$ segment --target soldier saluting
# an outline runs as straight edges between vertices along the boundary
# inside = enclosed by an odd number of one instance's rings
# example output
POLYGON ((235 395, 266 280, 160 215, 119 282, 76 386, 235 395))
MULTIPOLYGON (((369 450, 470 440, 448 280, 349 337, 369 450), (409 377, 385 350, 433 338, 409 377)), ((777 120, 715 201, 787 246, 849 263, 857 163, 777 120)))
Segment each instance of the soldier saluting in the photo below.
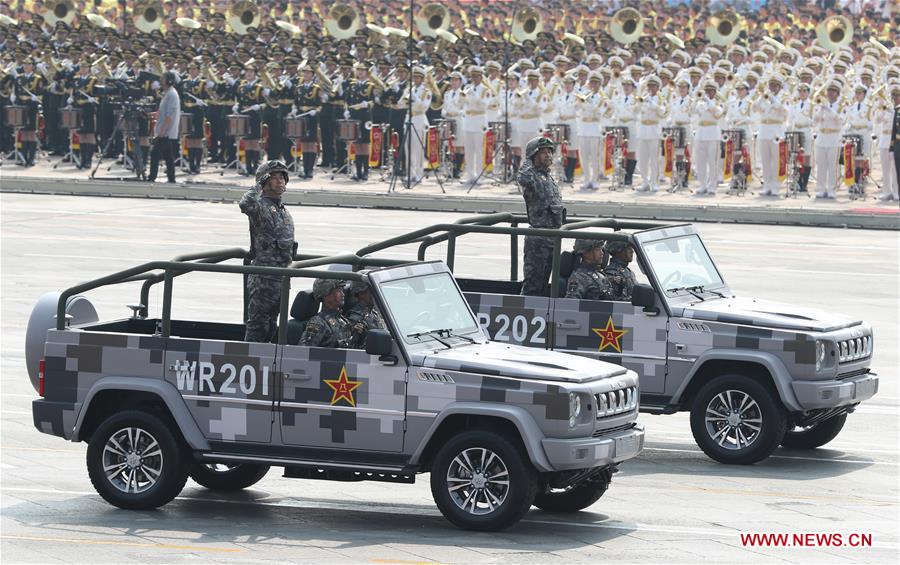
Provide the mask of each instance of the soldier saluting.
MULTIPOLYGON (((543 137, 536 137, 528 142, 525 149, 526 161, 517 173, 516 179, 522 190, 530 226, 534 228, 559 229, 565 221, 565 211, 558 185, 549 173, 556 144, 551 140, 543 137)), ((547 237, 535 236, 526 236, 524 243, 524 280, 522 290, 522 295, 542 295, 552 269, 553 240, 547 237)))
MULTIPOLYGON (((286 165, 281 160, 267 161, 257 169, 255 186, 244 194, 239 205, 242 212, 249 217, 251 242, 250 254, 253 266, 288 267, 298 246, 294 238, 294 226, 291 214, 285 207, 281 199, 289 177, 286 165)), ((280 277, 252 274, 247 276, 247 294, 248 300, 245 341, 256 342, 268 342, 273 338, 280 306, 281 288, 280 277)))

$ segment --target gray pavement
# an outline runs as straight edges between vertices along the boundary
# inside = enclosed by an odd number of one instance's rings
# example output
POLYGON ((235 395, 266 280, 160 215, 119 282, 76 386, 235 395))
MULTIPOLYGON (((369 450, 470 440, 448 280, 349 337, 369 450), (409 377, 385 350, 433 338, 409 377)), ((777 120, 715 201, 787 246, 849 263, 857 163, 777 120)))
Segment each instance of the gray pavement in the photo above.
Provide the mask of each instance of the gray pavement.
MULTIPOLYGON (((647 429, 647 447, 638 459, 623 466, 606 495, 586 511, 565 517, 532 510, 520 524, 503 533, 479 534, 454 530, 435 509, 425 475, 414 485, 288 480, 274 471, 255 487, 231 496, 213 495, 191 482, 179 498, 156 512, 127 512, 110 507, 93 491, 84 466, 85 446, 38 433, 31 424, 30 403, 35 396, 24 369, 24 330, 32 306, 39 295, 151 259, 165 259, 181 253, 247 244, 246 222, 234 205, 192 201, 51 196, 2 193, 0 197, 0 477, 0 548, 3 563, 249 562, 370 563, 570 563, 574 562, 731 563, 896 563, 900 554, 900 446, 899 342, 900 238, 896 232, 703 224, 699 230, 730 285, 739 294, 818 307, 858 316, 873 324, 876 338, 874 364, 882 377, 880 393, 851 416, 840 436, 825 448, 807 452, 779 449, 772 458, 751 467, 730 467, 711 462, 693 443, 686 415, 640 417, 647 429), (872 547, 747 547, 741 543, 741 533, 840 534, 849 545, 851 534, 872 534, 872 547)), ((455 220, 460 214, 382 210, 292 207, 302 252, 329 253, 358 249, 367 243, 430 224, 455 220)), ((174 315, 226 321, 240 320, 240 290, 226 274, 179 278, 173 309, 174 315)), ((468 235, 458 243, 457 273, 505 277, 508 241, 468 235)), ((89 294, 103 318, 125 316, 138 291, 137 285, 121 285, 89 294)), ((154 309, 162 296, 150 296, 154 309)), ((428 256, 440 258, 440 247, 428 256)))
MULTIPOLYGON (((852 200, 843 186, 835 199, 819 199, 805 195, 789 198, 758 195, 759 179, 752 181, 748 194, 740 196, 726 194, 727 184, 721 184, 716 196, 696 195, 691 192, 698 184, 692 180, 688 190, 670 193, 663 190, 655 195, 629 190, 611 191, 608 180, 598 191, 578 191, 579 180, 573 185, 563 185, 563 196, 570 214, 683 221, 725 222, 887 229, 900 230, 900 202, 877 200, 880 167, 875 166, 865 199, 852 200)), ((484 183, 471 190, 458 181, 445 181, 440 184, 432 177, 408 191, 401 183, 393 186, 374 169, 367 183, 359 183, 340 175, 335 177, 319 168, 313 180, 291 179, 289 201, 310 205, 409 209, 474 213, 524 210, 522 199, 513 184, 497 184, 485 176, 484 183)), ((116 163, 104 162, 92 181, 88 171, 80 171, 56 158, 42 158, 35 167, 23 168, 6 161, 0 169, 0 191, 93 195, 105 195, 226 201, 238 199, 251 182, 231 169, 223 173, 208 166, 198 175, 187 175, 179 170, 177 184, 171 185, 158 180, 155 184, 125 180, 132 174, 116 163)), ((817 190, 814 178, 810 186, 810 195, 817 190)))

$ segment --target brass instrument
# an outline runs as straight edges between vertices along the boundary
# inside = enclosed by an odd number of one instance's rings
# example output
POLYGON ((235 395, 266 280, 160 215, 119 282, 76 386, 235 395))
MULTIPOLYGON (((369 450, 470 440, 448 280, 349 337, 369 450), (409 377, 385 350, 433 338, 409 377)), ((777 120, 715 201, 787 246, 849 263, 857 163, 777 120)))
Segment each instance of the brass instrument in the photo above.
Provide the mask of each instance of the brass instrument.
POLYGON ((820 44, 827 49, 833 52, 837 51, 851 42, 854 34, 854 29, 850 20, 842 16, 831 16, 819 24, 816 28, 817 39, 820 44))
POLYGON ((145 0, 136 3, 133 10, 133 21, 136 28, 143 33, 150 33, 161 28, 163 23, 163 8, 162 3, 157 0, 145 0))
POLYGON ((785 45, 772 38, 768 36, 764 36, 761 40, 776 48, 776 49, 780 51, 786 49, 785 45))
POLYGON ((208 79, 217 85, 222 84, 222 79, 216 75, 211 66, 208 66, 204 68, 208 79))
POLYGON ((59 22, 64 22, 67 26, 71 26, 76 14, 75 6, 73 0, 53 0, 46 5, 47 10, 41 15, 48 25, 54 26, 59 22))
POLYGON ((5 26, 14 26, 14 27, 18 26, 18 20, 10 17, 5 14, 0 14, 0 25, 5 26))
POLYGON ((572 33, 566 32, 563 39, 571 41, 583 47, 585 45, 585 41, 582 37, 572 33))
POLYGON ((319 78, 322 87, 326 89, 330 93, 334 93, 334 86, 333 82, 324 72, 317 64, 314 67, 315 71, 315 75, 319 78))
POLYGON ((275 25, 281 29, 293 35, 297 35, 301 32, 301 28, 287 21, 281 20, 275 20, 275 25))
POLYGON ((745 24, 744 19, 732 10, 723 10, 716 13, 707 20, 706 35, 710 42, 716 45, 724 46, 729 45, 737 39, 741 30, 745 24))
POLYGON ((448 30, 450 23, 449 11, 444 5, 437 3, 430 3, 423 6, 415 16, 415 23, 418 30, 422 36, 435 37, 438 30, 448 30))
POLYGON ((260 78, 261 82, 264 86, 270 90, 277 90, 278 86, 273 78, 267 69, 262 72, 260 78))
POLYGON ((254 2, 247 0, 241 0, 231 7, 228 22, 234 32, 239 35, 243 35, 247 34, 250 27, 257 27, 261 20, 260 8, 254 2))
POLYGON ((455 44, 458 40, 457 36, 451 32, 445 29, 440 29, 435 32, 436 36, 446 41, 450 44, 455 44))
POLYGON ((180 17, 175 19, 175 23, 179 26, 189 29, 199 29, 203 26, 200 22, 191 18, 184 17, 180 17))
POLYGON ((664 33, 664 37, 680 49, 685 49, 685 44, 683 40, 673 34, 666 32, 668 33, 664 33))
POLYGON ((870 37, 869 42, 873 45, 885 56, 890 57, 890 50, 884 45, 874 37, 870 37))
POLYGON ((346 39, 353 36, 360 27, 361 23, 361 18, 355 9, 348 4, 336 4, 329 10, 325 20, 325 28, 331 36, 337 39, 346 39))
POLYGON ((380 79, 376 73, 369 71, 368 76, 369 81, 379 90, 384 91, 388 89, 384 81, 380 79))
POLYGON ((535 40, 537 36, 543 29, 543 24, 542 19, 538 11, 530 6, 517 11, 513 18, 512 31, 513 37, 521 42, 528 40, 535 40))
POLYGON ((116 27, 114 24, 101 15, 97 14, 87 14, 86 17, 93 25, 102 29, 108 29, 116 27))
POLYGON ((609 22, 608 27, 608 33, 618 42, 624 44, 629 44, 638 40, 642 34, 644 24, 640 12, 634 8, 626 7, 615 12, 609 22))

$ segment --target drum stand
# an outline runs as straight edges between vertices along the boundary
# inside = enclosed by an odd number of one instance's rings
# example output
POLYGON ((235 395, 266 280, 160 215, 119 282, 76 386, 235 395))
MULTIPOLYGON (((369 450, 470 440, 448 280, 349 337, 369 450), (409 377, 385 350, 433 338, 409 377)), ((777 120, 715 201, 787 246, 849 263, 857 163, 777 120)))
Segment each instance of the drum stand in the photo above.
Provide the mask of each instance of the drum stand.
POLYGON ((4 159, 14 159, 15 164, 24 166, 26 162, 24 155, 19 149, 17 145, 17 141, 19 137, 19 132, 23 129, 21 126, 13 127, 13 149, 5 155, 4 159))
POLYGON ((336 176, 344 175, 349 179, 353 179, 352 168, 352 163, 350 159, 350 145, 355 142, 352 140, 339 140, 344 143, 345 149, 345 156, 346 154, 345 162, 339 166, 336 170, 332 172, 330 179, 334 181, 336 176))
POLYGON ((55 163, 52 168, 55 170, 60 165, 68 162, 74 164, 78 168, 80 168, 80 156, 75 154, 72 141, 73 137, 73 132, 70 128, 67 132, 69 141, 66 153, 59 162, 55 163))
POLYGON ((246 174, 246 168, 240 160, 240 143, 243 139, 243 137, 233 136, 235 147, 235 159, 220 166, 220 176, 224 175, 225 170, 233 167, 239 174, 246 174))
POLYGON ((624 190, 627 188, 625 184, 625 170, 627 158, 627 153, 623 153, 621 146, 617 145, 614 151, 614 169, 611 179, 610 191, 624 190))
POLYGON ((182 173, 190 173, 190 166, 188 160, 184 156, 184 150, 186 147, 186 136, 179 136, 178 153, 177 157, 174 161, 174 167, 180 168, 182 173))
MULTIPOLYGON (((405 155, 407 160, 406 169, 407 178, 403 185, 407 189, 411 189, 427 177, 428 170, 423 170, 423 178, 414 184, 411 184, 411 151, 414 133, 416 140, 422 148, 423 162, 427 157, 425 144, 418 130, 412 123, 412 118, 409 112, 407 112, 406 129, 407 134, 403 141, 408 144, 405 155)), ((396 183, 400 175, 394 175, 389 186, 388 195, 396 190, 396 183)), ((442 193, 447 194, 439 174, 435 174, 435 178, 440 188, 442 193)))
POLYGON ((287 167, 290 172, 297 174, 301 173, 302 167, 302 150, 300 150, 300 138, 289 138, 291 143, 290 152, 291 150, 291 163, 287 167))

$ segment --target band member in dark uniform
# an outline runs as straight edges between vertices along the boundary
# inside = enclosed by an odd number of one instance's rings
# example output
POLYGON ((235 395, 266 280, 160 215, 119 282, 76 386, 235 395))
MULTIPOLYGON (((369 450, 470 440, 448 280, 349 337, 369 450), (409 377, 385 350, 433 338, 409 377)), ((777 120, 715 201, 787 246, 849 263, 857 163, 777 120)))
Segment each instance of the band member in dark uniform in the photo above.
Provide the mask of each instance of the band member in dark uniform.
POLYGON ((269 62, 264 71, 265 80, 261 81, 263 85, 262 121, 267 125, 268 131, 266 150, 268 160, 280 159, 285 150, 283 142, 283 117, 281 100, 282 94, 282 86, 271 77, 280 75, 280 64, 276 62, 269 62))
POLYGON ((302 73, 302 83, 297 86, 296 91, 295 104, 298 114, 303 115, 304 125, 303 136, 300 141, 300 146, 302 154, 303 178, 313 178, 313 172, 317 156, 317 134, 319 113, 324 103, 328 98, 323 88, 315 79, 314 69, 305 64, 301 69, 302 73))
POLYGON ((12 147, 12 141, 13 130, 6 122, 6 107, 11 104, 10 98, 13 94, 13 89, 17 75, 14 68, 11 73, 0 77, 0 149, 4 154, 10 151, 12 147))
POLYGON ((188 158, 190 173, 199 173, 203 154, 202 146, 204 134, 204 125, 205 111, 208 106, 209 96, 207 89, 207 80, 200 75, 200 64, 193 60, 189 66, 189 76, 181 82, 181 90, 183 94, 181 98, 184 113, 190 116, 190 127, 186 134, 186 143, 188 150, 188 158))
POLYGON ((389 108, 389 122, 392 133, 397 133, 399 137, 399 150, 396 156, 394 174, 402 175, 405 168, 405 150, 404 135, 407 106, 399 102, 402 95, 408 88, 408 68, 405 66, 397 66, 396 71, 397 80, 384 92, 385 105, 389 108))
POLYGON ((257 78, 254 66, 255 61, 251 60, 245 65, 244 80, 240 82, 237 91, 237 104, 241 113, 250 117, 248 137, 245 139, 247 174, 254 175, 259 162, 262 117, 261 112, 264 104, 263 93, 264 88, 257 78))
POLYGON ((337 65, 337 59, 332 55, 326 55, 324 59, 326 76, 334 77, 332 88, 327 101, 322 105, 321 110, 317 115, 320 131, 322 150, 322 156, 321 167, 330 169, 335 163, 335 121, 341 110, 340 101, 335 91, 341 81, 336 77, 337 65))
MULTIPOLYGON (((231 113, 237 113, 239 108, 238 103, 238 90, 240 86, 243 69, 240 64, 235 61, 229 67, 228 75, 217 87, 223 107, 223 132, 227 132, 227 116, 231 113)), ((223 133, 223 145, 221 150, 224 155, 223 160, 226 164, 236 160, 237 156, 237 140, 233 137, 227 135, 227 133, 223 133)))
POLYGON ((368 68, 364 63, 358 62, 354 64, 355 79, 350 82, 349 86, 345 91, 345 101, 346 105, 345 118, 358 121, 358 135, 354 144, 356 173, 354 179, 363 181, 368 180, 370 127, 371 113, 371 108, 376 98, 375 86, 368 80, 368 68))
POLYGON ((29 58, 25 61, 23 73, 17 77, 14 90, 16 103, 25 107, 25 121, 22 130, 22 151, 26 166, 33 166, 37 150, 37 139, 38 117, 40 106, 40 99, 46 88, 46 80, 41 76, 35 73, 35 61, 29 58))
POLYGON ((92 159, 97 146, 96 134, 97 130, 97 110, 99 102, 95 89, 97 78, 91 74, 91 68, 87 65, 82 65, 79 69, 79 74, 73 79, 71 96, 75 107, 81 110, 81 127, 77 130, 80 140, 80 159, 78 168, 87 169, 91 167, 92 159))

